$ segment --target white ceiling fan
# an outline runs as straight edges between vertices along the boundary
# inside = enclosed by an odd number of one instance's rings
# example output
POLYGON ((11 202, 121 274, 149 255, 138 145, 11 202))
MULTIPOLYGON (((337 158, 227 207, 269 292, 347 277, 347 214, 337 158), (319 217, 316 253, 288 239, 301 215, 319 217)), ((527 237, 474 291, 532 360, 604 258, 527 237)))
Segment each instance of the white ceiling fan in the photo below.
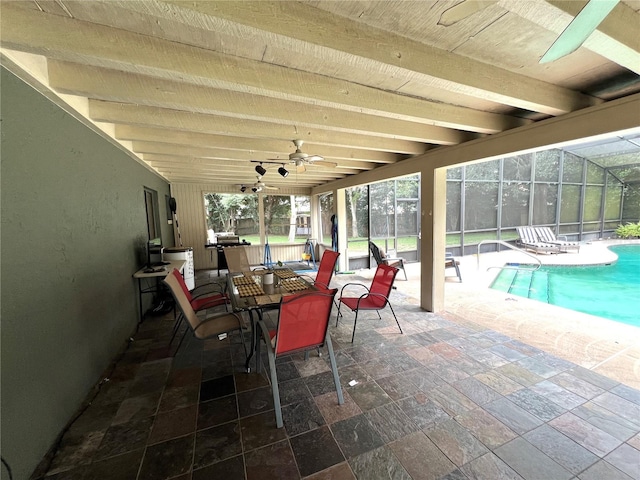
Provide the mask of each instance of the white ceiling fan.
MULTIPOLYGON (((538 63, 548 63, 559 59, 577 50, 619 2, 619 0, 589 0, 584 7, 568 25, 542 57, 538 63)), ((441 15, 438 24, 447 27, 452 25, 472 15, 477 12, 497 3, 497 0, 463 0, 463 1, 445 10, 441 15)))
POLYGON ((264 190, 278 190, 278 187, 269 186, 265 184, 261 181, 262 176, 258 174, 257 179, 257 180, 253 185, 251 189, 255 194, 264 190))
MULTIPOLYGON (((312 155, 302 152, 301 148, 304 142, 303 140, 296 139, 298 140, 292 140, 297 150, 293 153, 289 154, 289 163, 295 164, 297 173, 302 173, 306 171, 306 166, 312 166, 314 165, 335 168, 338 163, 325 161, 323 156, 317 155, 312 155)), ((278 161, 278 159, 269 159, 274 161, 278 161)))

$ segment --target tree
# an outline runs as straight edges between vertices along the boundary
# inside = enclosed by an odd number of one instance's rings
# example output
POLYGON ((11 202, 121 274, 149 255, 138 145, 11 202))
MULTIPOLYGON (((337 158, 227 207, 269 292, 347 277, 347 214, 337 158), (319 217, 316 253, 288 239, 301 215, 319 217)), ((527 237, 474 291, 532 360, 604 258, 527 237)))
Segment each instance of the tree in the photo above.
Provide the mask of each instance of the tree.
POLYGON ((322 237, 324 242, 324 236, 331 238, 331 230, 332 226, 331 217, 335 214, 333 194, 329 193, 331 194, 321 195, 319 198, 321 220, 322 230, 322 237))
POLYGON ((296 209, 296 198, 293 194, 290 197, 290 217, 289 234, 288 239, 289 243, 294 243, 295 239, 296 231, 297 216, 296 209))
POLYGON ((208 193, 204 195, 207 228, 212 229, 217 232, 224 231, 236 231, 237 225, 239 219, 252 219, 256 225, 258 220, 257 195, 227 194, 208 193))
POLYGON ((263 197, 265 229, 267 234, 283 234, 283 227, 286 222, 281 219, 286 218, 288 222, 290 217, 291 205, 290 198, 286 196, 276 195, 268 195, 263 197))
POLYGON ((358 187, 348 188, 345 190, 346 194, 346 206, 351 215, 351 220, 352 238, 359 238, 358 212, 359 202, 363 197, 366 197, 367 186, 360 186, 358 187))

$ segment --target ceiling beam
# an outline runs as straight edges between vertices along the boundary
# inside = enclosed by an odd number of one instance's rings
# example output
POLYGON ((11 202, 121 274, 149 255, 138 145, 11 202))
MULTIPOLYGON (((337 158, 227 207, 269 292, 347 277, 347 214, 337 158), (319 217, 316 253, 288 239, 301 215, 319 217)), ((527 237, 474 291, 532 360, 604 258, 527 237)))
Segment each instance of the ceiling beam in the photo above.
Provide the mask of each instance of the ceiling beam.
MULTIPOLYGON (((196 164, 191 162, 178 160, 179 157, 173 157, 150 154, 143 155, 144 161, 155 168, 160 168, 170 170, 195 171, 193 172, 204 171, 217 173, 222 176, 226 175, 236 178, 242 177, 255 180, 258 175, 254 170, 245 168, 241 169, 230 166, 224 168, 212 163, 208 164, 196 164)), ((273 181, 277 181, 289 183, 294 183, 305 180, 319 180, 335 178, 345 178, 347 175, 341 172, 319 171, 314 167, 310 167, 304 172, 298 173, 296 179, 296 171, 291 169, 289 177, 283 177, 274 171, 267 171, 264 177, 269 178, 273 181)))
MULTIPOLYGON (((625 3, 620 2, 599 25, 583 44, 584 47, 640 75, 640 34, 638 34, 638 14, 625 3)), ((500 6, 530 21, 559 35, 584 7, 587 2, 583 0, 562 1, 548 0, 529 0, 522 2, 510 0, 501 0, 500 6)))
MULTIPOLYGON (((203 174, 214 175, 221 179, 229 179, 235 182, 241 183, 256 182, 257 178, 256 174, 251 175, 250 173, 241 174, 237 172, 227 171, 219 171, 215 168, 199 167, 183 167, 172 165, 165 165, 154 162, 148 163, 155 169, 163 174, 174 173, 192 174, 198 176, 203 174)), ((286 185, 294 187, 299 184, 307 184, 311 185, 327 181, 345 178, 347 175, 310 175, 308 171, 296 175, 293 171, 288 178, 275 175, 261 178, 265 183, 269 183, 281 185, 286 185)))
MULTIPOLYGON (((248 162, 260 161, 261 159, 245 151, 225 149, 221 149, 152 142, 132 141, 132 150, 137 153, 144 154, 153 154, 200 158, 212 162, 216 160, 230 162, 238 165, 243 164, 256 166, 248 162)), ((375 164, 345 160, 340 160, 336 168, 342 173, 349 173, 354 174, 360 171, 369 170, 375 168, 375 164)), ((291 164, 289 159, 282 160, 282 164, 286 166, 291 164)))
POLYGON ((407 140, 448 145, 457 144, 478 137, 476 134, 384 117, 359 113, 238 92, 195 85, 97 67, 57 61, 48 61, 49 85, 58 92, 120 102, 132 103, 205 113, 210 113, 265 121, 282 122, 337 129, 346 132, 403 138, 407 140))
MULTIPOLYGON (((257 156, 264 154, 273 154, 277 161, 288 161, 289 152, 293 152, 294 148, 291 142, 258 138, 244 138, 180 131, 168 131, 162 129, 115 125, 115 138, 121 140, 154 142, 235 150, 246 151, 257 156)), ((346 160, 359 161, 375 163, 394 163, 402 158, 398 155, 386 152, 370 151, 337 147, 324 147, 320 150, 306 152, 312 154, 318 154, 335 161, 346 160)), ((269 160, 259 157, 254 160, 269 160)))
POLYGON ((376 136, 347 133, 317 128, 309 128, 300 126, 205 114, 140 105, 118 103, 89 99, 89 115, 93 121, 149 127, 158 127, 205 133, 243 137, 265 138, 285 140, 304 139, 305 145, 328 146, 336 146, 348 148, 393 152, 410 155, 418 155, 426 152, 428 148, 426 144, 394 138, 384 138, 376 136))
POLYGON ((350 61, 366 69, 391 71, 397 75, 439 88, 465 95, 477 96, 487 100, 549 115, 559 115, 601 103, 598 99, 573 91, 458 55, 341 17, 311 6, 294 2, 247 1, 239 2, 222 1, 190 2, 168 0, 163 3, 250 27, 250 34, 258 38, 269 38, 270 42, 263 40, 265 44, 274 43, 274 35, 282 37, 281 41, 282 47, 299 53, 319 56, 323 54, 333 57, 337 61, 346 54, 358 58, 350 61))
POLYGON ((530 120, 440 103, 385 91, 326 76, 262 62, 228 55, 171 41, 64 17, 13 7, 9 4, 3 10, 3 16, 8 17, 3 24, 3 44, 8 48, 45 55, 49 58, 111 68, 124 71, 158 77, 170 80, 178 76, 185 82, 262 95, 303 103, 308 103, 375 115, 387 116, 408 121, 482 133, 493 133, 528 124, 530 120))

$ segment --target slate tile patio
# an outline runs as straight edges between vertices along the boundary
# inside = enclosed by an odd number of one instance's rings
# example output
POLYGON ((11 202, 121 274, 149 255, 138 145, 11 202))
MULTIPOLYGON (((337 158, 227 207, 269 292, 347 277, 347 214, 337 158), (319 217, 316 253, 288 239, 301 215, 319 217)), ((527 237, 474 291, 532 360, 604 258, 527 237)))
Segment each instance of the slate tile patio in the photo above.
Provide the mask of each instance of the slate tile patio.
POLYGON ((277 359, 285 428, 277 429, 267 371, 244 373, 244 358, 237 334, 226 339, 201 342, 188 337, 177 354, 167 348, 173 324, 172 314, 149 318, 141 325, 126 353, 120 357, 88 409, 72 424, 53 459, 45 458, 39 479, 59 480, 64 479, 199 480, 207 478, 244 479, 428 479, 439 480, 534 479, 620 480, 640 479, 640 391, 489 329, 468 323, 463 326, 440 316, 423 311, 396 290, 391 298, 405 333, 401 336, 390 314, 365 314, 359 319, 355 342, 350 344, 353 317, 348 314, 335 326, 335 313, 330 327, 346 404, 339 406, 326 354, 294 355, 277 359))

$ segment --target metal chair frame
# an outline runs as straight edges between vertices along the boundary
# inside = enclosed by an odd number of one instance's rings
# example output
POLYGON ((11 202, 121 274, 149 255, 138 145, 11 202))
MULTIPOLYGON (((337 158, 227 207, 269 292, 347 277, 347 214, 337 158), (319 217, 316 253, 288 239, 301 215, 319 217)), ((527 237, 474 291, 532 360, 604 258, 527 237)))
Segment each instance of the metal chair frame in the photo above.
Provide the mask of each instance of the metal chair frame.
MULTIPOLYGON (((282 428, 283 422, 276 365, 276 356, 298 352, 307 352, 312 349, 327 347, 330 363, 339 404, 343 404, 344 400, 339 378, 335 356, 328 327, 332 302, 338 289, 320 291, 306 292, 286 297, 281 300, 277 326, 276 330, 269 330, 262 319, 257 322, 259 335, 265 343, 267 351, 270 377, 275 410, 277 428, 282 428), (300 318, 294 315, 295 307, 306 302, 321 302, 320 306, 313 311, 319 317, 303 320, 311 332, 297 331, 292 335, 282 329, 286 329, 301 325, 300 318), (315 340, 305 344, 304 338, 305 332, 315 340), (321 309, 326 307, 326 316, 321 309), (293 338, 297 343, 291 346, 293 338), (286 339, 280 343, 284 336, 286 339), (294 325, 289 325, 291 320, 294 325)), ((261 357, 260 350, 261 340, 259 337, 256 344, 257 371, 261 373, 261 357)))
POLYGON ((344 304, 351 310, 355 312, 354 324, 351 342, 352 344, 354 340, 358 316, 360 310, 375 310, 380 320, 381 318, 380 311, 388 305, 399 328, 401 334, 404 334, 390 302, 389 298, 398 269, 394 267, 384 264, 379 264, 370 287, 368 287, 361 283, 354 282, 345 284, 340 291, 340 297, 338 300, 339 306, 336 321, 336 326, 338 325, 339 319, 342 315, 340 307, 344 304), (343 297, 343 291, 349 286, 358 286, 364 288, 367 292, 357 297, 343 297), (385 294, 372 291, 385 276, 391 274, 392 276, 387 289, 385 285, 385 294), (372 299, 382 299, 382 305, 367 305, 362 303, 372 299), (357 299, 354 308, 343 300, 352 300, 357 299))
MULTIPOLYGON (((227 312, 215 314, 203 318, 199 318, 196 313, 180 285, 179 280, 175 275, 167 275, 163 282, 169 289, 175 301, 179 312, 178 316, 185 320, 194 337, 203 340, 215 337, 222 333, 227 333, 232 331, 239 330, 242 344, 246 354, 246 344, 244 340, 243 325, 242 317, 238 313, 227 312)), ((178 352, 186 334, 186 330, 174 352, 174 356, 178 352)))

